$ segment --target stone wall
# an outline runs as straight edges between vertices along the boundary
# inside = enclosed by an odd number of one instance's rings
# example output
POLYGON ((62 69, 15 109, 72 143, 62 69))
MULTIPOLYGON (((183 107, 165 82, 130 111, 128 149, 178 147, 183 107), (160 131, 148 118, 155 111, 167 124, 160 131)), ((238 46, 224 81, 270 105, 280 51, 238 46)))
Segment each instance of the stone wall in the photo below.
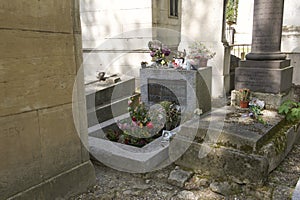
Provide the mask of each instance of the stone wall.
MULTIPOLYGON (((119 0, 113 0, 108 3, 104 1, 94 0, 81 0, 81 17, 83 37, 84 62, 85 74, 85 81, 90 82, 96 79, 96 73, 100 71, 105 71, 108 73, 120 73, 133 76, 138 80, 139 76, 140 62, 145 61, 150 62, 151 58, 149 55, 148 42, 153 39, 158 39, 173 49, 178 47, 180 39, 180 28, 181 20, 180 15, 178 19, 169 17, 169 0, 129 0, 125 1, 119 0), (166 33, 163 29, 168 29, 166 33)), ((181 9, 179 5, 179 16, 181 9)))
MULTIPOLYGON (((77 0, 69 1, 54 0, 34 1, 20 0, 22 1, 0 1, 0 91, 2 95, 0 105, 0 199, 12 198, 13 199, 53 199, 57 197, 64 198, 87 189, 95 183, 95 174, 87 152, 80 138, 84 139, 87 135, 86 120, 80 120, 81 133, 77 133, 72 114, 72 94, 74 82, 77 75, 82 77, 83 73, 78 71, 82 60, 81 45, 81 36, 79 16, 79 6, 77 0)), ((84 109, 80 111, 85 113, 84 109)))
POLYGON ((105 71, 111 73, 121 73, 131 75, 138 76, 138 70, 141 61, 146 59, 149 55, 144 55, 147 50, 147 43, 152 37, 152 32, 148 30, 142 32, 141 30, 152 27, 152 0, 130 0, 126 1, 118 0, 113 0, 108 3, 106 1, 92 0, 80 0, 81 7, 80 11, 83 37, 84 63, 86 83, 95 80, 97 71, 105 71))
MULTIPOLYGON (((230 75, 229 70, 229 62, 224 62, 225 58, 225 50, 222 42, 225 33, 222 26, 224 10, 224 1, 191 0, 182 2, 182 23, 181 32, 182 38, 180 46, 181 49, 187 49, 189 41, 197 40, 203 42, 207 47, 216 52, 216 56, 212 59, 208 61, 208 65, 212 67, 212 96, 214 97, 223 96, 229 89, 229 79, 230 75)), ((230 56, 229 54, 226 56, 230 56)))
POLYGON ((153 0, 152 3, 152 11, 153 27, 165 28, 166 29, 174 30, 174 34, 170 35, 170 34, 167 35, 162 33, 162 34, 157 33, 157 35, 154 34, 153 37, 156 38, 166 44, 171 48, 177 50, 179 44, 181 39, 181 33, 180 35, 181 28, 182 4, 182 0, 178 0, 178 17, 170 16, 169 11, 170 13, 169 7, 170 1, 168 0, 153 0))
POLYGON ((287 54, 289 59, 291 59, 291 65, 294 67, 293 72, 293 83, 296 85, 300 85, 300 75, 299 77, 300 73, 300 52, 296 53, 292 53, 294 52, 287 54))

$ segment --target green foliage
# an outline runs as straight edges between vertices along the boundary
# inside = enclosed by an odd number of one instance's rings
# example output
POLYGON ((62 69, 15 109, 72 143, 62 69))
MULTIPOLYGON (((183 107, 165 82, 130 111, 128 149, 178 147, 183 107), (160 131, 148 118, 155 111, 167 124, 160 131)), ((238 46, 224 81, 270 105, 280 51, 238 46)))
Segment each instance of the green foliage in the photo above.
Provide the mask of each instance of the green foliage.
POLYGON ((166 115, 165 117, 166 119, 165 129, 167 130, 171 130, 178 126, 180 122, 181 118, 180 117, 180 111, 177 107, 177 105, 171 102, 167 101, 163 101, 159 104, 164 108, 166 115))
POLYGON ((261 115, 262 115, 262 108, 260 106, 256 105, 251 105, 249 108, 252 113, 254 118, 258 120, 257 121, 265 125, 268 123, 263 119, 261 115))
POLYGON ((119 129, 112 129, 106 132, 106 136, 109 140, 117 142, 134 146, 141 147, 149 143, 161 135, 161 131, 164 127, 165 130, 171 130, 178 126, 180 122, 180 111, 179 107, 175 104, 168 101, 164 101, 160 103, 161 107, 159 109, 149 110, 140 99, 136 98, 131 98, 128 102, 128 110, 130 114, 130 117, 121 120, 117 122, 119 129), (163 119, 165 119, 165 125, 163 119))
POLYGON ((140 99, 138 99, 131 97, 128 103, 128 110, 133 121, 136 121, 139 126, 140 126, 141 123, 142 126, 146 126, 151 120, 148 114, 148 111, 146 107, 143 102, 140 101, 140 99))
POLYGON ((239 0, 228 0, 226 7, 226 21, 231 23, 236 23, 238 12, 238 6, 239 0))
POLYGON ((281 114, 285 115, 287 121, 292 122, 296 122, 300 120, 300 102, 296 102, 291 100, 286 100, 286 101, 282 103, 278 110, 279 114, 281 114))

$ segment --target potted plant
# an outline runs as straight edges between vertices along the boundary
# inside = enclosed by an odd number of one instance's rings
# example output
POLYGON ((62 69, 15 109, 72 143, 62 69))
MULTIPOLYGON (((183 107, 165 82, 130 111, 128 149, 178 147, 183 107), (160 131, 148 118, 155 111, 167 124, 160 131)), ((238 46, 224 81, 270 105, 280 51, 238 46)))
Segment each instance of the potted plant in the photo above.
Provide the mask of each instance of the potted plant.
POLYGON ((207 65, 208 60, 213 58, 216 54, 216 53, 207 48, 202 42, 196 41, 189 46, 188 51, 187 59, 191 64, 192 65, 197 68, 200 67, 206 67, 207 65))
POLYGON ((243 108, 248 108, 249 103, 250 99, 250 89, 246 88, 243 88, 238 91, 238 96, 240 104, 240 107, 243 108))

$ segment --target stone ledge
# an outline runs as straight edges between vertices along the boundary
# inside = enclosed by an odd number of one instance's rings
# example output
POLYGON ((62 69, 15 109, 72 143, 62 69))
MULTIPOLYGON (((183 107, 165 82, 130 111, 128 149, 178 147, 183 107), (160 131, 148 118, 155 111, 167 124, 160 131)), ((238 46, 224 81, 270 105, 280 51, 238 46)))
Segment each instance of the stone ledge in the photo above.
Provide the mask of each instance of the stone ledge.
POLYGON ((84 192, 89 188, 96 184, 96 180, 94 168, 91 162, 87 160, 87 162, 81 164, 69 170, 64 172, 28 189, 13 196, 8 198, 8 200, 38 199, 48 200, 59 199, 66 199, 74 195, 84 192))
MULTIPOLYGON (((286 100, 289 99, 293 99, 294 93, 294 88, 292 88, 289 92, 285 93, 278 94, 266 93, 255 92, 251 91, 251 96, 259 99, 265 101, 265 105, 266 109, 268 109, 277 110, 282 103, 286 100)), ((231 93, 231 105, 233 106, 237 106, 239 105, 239 101, 237 97, 238 90, 232 90, 231 93)))
MULTIPOLYGON (((300 128, 296 129, 295 126, 288 126, 281 123, 281 119, 274 125, 275 129, 266 129, 264 135, 249 131, 247 135, 242 137, 242 135, 244 129, 243 124, 238 123, 234 126, 239 126, 239 132, 236 131, 227 127, 226 123, 231 123, 224 121, 225 126, 218 130, 221 133, 218 135, 214 135, 213 127, 207 126, 206 130, 203 128, 205 117, 197 121, 203 129, 202 134, 200 130, 194 141, 182 134, 180 136, 173 139, 168 151, 173 153, 184 147, 191 145, 184 154, 175 162, 180 166, 211 176, 221 180, 228 180, 243 184, 254 183, 260 184, 265 182, 270 172, 275 169, 286 156, 292 148, 295 143, 299 140, 300 134, 300 128), (243 143, 253 144, 254 148, 244 148, 238 147, 243 143), (198 139, 200 133, 202 135, 202 139, 198 139), (222 140, 226 140, 227 139, 230 145, 222 140), (242 142, 237 138, 242 138, 244 142, 242 142), (229 139, 233 137, 237 139, 229 139)), ((215 118, 211 117, 210 120, 214 121, 213 126, 216 126, 215 121, 219 121, 215 118)))
POLYGON ((110 141, 109 140, 96 137, 88 136, 89 143, 91 156, 98 161, 114 169, 128 172, 137 173, 144 173, 150 171, 154 171, 158 167, 166 160, 168 159, 168 145, 162 146, 161 139, 162 141, 162 137, 158 138, 152 142, 145 146, 141 148, 110 141))

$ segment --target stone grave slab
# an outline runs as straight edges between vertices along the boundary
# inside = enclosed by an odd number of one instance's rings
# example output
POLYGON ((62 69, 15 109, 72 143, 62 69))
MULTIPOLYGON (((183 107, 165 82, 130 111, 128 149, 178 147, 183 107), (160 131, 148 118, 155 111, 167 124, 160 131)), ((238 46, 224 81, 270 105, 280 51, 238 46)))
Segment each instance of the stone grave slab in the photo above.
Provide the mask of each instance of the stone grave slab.
POLYGON ((268 121, 268 125, 265 126, 247 117, 243 117, 246 111, 233 107, 227 106, 222 108, 216 109, 211 112, 204 115, 198 120, 191 121, 180 128, 186 131, 180 131, 170 144, 169 152, 175 152, 181 148, 185 148, 190 144, 188 150, 175 162, 180 166, 192 169, 201 173, 213 176, 217 178, 228 179, 238 183, 263 183, 267 178, 269 173, 277 167, 291 149, 294 143, 299 139, 300 133, 300 129, 295 129, 292 127, 288 127, 283 124, 283 117, 278 115, 275 111, 266 110, 263 114, 263 118, 268 121), (195 138, 191 138, 188 133, 197 131, 195 138))
POLYGON ((197 108, 201 108, 203 112, 211 111, 211 87, 212 67, 205 67, 203 68, 199 68, 199 70, 178 70, 170 68, 157 69, 155 68, 145 68, 140 70, 141 98, 142 101, 149 105, 157 103, 161 101, 173 101, 179 103, 181 107, 185 108, 187 112, 193 112, 197 108))
POLYGON ((108 83, 104 81, 99 81, 90 83, 85 86, 86 102, 88 122, 89 127, 93 126, 96 124, 100 123, 128 112, 127 108, 128 106, 128 101, 130 97, 134 96, 135 97, 139 95, 135 93, 135 78, 130 76, 122 75, 121 77, 121 81, 116 83, 108 83))
POLYGON ((135 78, 133 77, 122 75, 121 77, 121 81, 117 83, 113 83, 113 84, 102 81, 93 82, 85 85, 85 89, 86 99, 87 109, 94 108, 92 107, 106 105, 119 99, 130 96, 135 93, 135 78))

